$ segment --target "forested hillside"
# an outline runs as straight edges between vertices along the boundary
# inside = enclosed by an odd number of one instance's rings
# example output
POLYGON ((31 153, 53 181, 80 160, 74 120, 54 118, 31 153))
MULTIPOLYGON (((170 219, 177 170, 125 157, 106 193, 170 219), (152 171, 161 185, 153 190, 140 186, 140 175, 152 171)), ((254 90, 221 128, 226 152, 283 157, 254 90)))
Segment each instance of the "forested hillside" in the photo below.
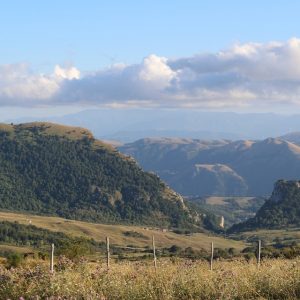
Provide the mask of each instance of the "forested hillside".
POLYGON ((1 125, 0 130, 0 209, 27 211, 42 214, 58 215, 63 217, 101 222, 116 223, 120 222, 150 224, 154 224, 158 226, 191 227, 202 224, 201 216, 191 212, 184 203, 182 198, 164 184, 156 175, 144 172, 134 160, 121 154, 109 146, 94 139, 91 133, 85 129, 68 127, 46 123, 32 123, 17 125, 1 125))
POLYGON ((247 231, 256 229, 260 228, 271 229, 278 229, 290 227, 300 227, 300 181, 293 181, 279 180, 275 185, 272 195, 258 211, 255 216, 242 223, 234 225, 230 230, 231 232, 240 231, 247 231))

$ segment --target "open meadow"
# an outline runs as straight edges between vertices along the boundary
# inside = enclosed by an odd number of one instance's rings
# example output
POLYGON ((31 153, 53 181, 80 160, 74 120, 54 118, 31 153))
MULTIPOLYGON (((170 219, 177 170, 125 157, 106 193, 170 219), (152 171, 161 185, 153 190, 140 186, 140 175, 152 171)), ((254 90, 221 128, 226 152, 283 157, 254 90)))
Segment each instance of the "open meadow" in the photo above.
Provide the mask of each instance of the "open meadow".
POLYGON ((120 246, 125 246, 146 247, 151 246, 151 240, 154 234, 157 248, 168 247, 175 245, 183 248, 190 247, 196 250, 204 249, 209 250, 212 240, 216 248, 234 248, 241 251, 245 246, 244 242, 225 238, 207 233, 180 234, 170 231, 164 231, 160 229, 143 226, 117 225, 99 224, 72 220, 55 217, 40 216, 27 214, 8 212, 0 212, 0 221, 5 221, 16 222, 27 225, 31 224, 37 227, 47 229, 56 232, 62 232, 68 235, 78 237, 93 238, 95 241, 104 242, 106 237, 109 236, 112 244, 120 246), (129 234, 134 232, 139 234, 139 237, 134 234, 129 234))

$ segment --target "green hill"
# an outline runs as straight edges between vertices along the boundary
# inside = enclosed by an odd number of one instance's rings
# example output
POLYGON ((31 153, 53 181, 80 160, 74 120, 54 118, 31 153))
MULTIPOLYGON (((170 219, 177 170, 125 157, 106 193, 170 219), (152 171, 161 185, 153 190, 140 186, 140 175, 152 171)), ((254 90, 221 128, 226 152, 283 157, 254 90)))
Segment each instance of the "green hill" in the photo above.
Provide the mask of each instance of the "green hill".
POLYGON ((234 225, 230 230, 230 232, 239 231, 248 231, 256 229, 278 229, 292 227, 300 227, 300 181, 292 181, 280 180, 276 182, 273 192, 271 196, 265 203, 257 212, 255 216, 242 223, 234 225))
POLYGON ((0 125, 0 209, 4 209, 16 211, 27 211, 40 214, 57 215, 62 217, 100 222, 117 223, 123 222, 141 224, 155 224, 159 226, 183 227, 187 228, 202 224, 202 220, 197 214, 190 211, 181 197, 165 185, 156 175, 144 172, 133 159, 121 154, 113 148, 93 138, 92 134, 86 129, 65 126, 48 123, 29 123, 17 125, 0 125))

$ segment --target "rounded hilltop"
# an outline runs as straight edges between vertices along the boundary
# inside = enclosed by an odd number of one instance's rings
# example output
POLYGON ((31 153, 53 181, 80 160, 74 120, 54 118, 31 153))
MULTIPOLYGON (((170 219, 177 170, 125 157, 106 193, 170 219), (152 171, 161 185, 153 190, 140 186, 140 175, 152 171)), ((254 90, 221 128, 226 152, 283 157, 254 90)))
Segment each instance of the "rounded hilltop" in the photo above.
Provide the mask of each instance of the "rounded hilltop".
POLYGON ((87 129, 79 127, 69 126, 48 122, 29 122, 31 123, 11 124, 0 124, 0 131, 4 131, 8 132, 12 134, 16 134, 22 131, 29 131, 45 135, 52 135, 59 136, 75 140, 85 138, 94 139, 93 134, 87 129))

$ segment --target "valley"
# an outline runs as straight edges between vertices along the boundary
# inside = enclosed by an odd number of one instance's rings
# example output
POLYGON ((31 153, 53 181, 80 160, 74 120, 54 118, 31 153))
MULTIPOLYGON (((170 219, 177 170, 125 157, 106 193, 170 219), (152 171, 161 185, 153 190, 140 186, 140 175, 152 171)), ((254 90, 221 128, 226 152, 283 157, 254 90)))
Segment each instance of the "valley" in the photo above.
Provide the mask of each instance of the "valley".
MULTIPOLYGON (((290 181, 276 181, 276 177, 288 177, 297 176, 300 162, 300 147, 282 139, 269 139, 261 141, 245 141, 213 140, 209 141, 173 138, 146 139, 122 146, 117 150, 112 146, 95 139, 87 129, 42 122, 16 125, 0 125, 0 162, 2 166, 0 173, 0 221, 23 224, 24 233, 31 228, 38 239, 42 233, 39 228, 54 233, 53 237, 47 232, 48 238, 59 239, 59 244, 65 239, 72 243, 76 238, 91 239, 97 243, 103 243, 108 235, 114 247, 151 248, 151 240, 154 235, 158 249, 168 249, 173 246, 182 249, 190 248, 196 251, 208 251, 212 240, 217 249, 226 249, 233 248, 239 252, 261 237, 265 243, 272 245, 278 244, 290 246, 292 242, 298 243, 299 236, 297 204, 298 188, 290 181), (291 220, 291 224, 281 219, 278 213, 268 214, 262 221, 258 221, 264 210, 278 194, 285 220, 291 220), (259 196, 268 194, 268 183, 273 178, 276 183, 272 198, 259 196), (293 219, 287 214, 294 209, 293 219), (282 193, 278 193, 278 185, 282 187, 282 193), (294 203, 292 208, 288 208, 288 202, 294 203), (257 182, 257 193, 251 190, 255 187, 257 182), (58 232, 63 233, 61 237, 54 235, 58 232), (271 233, 266 237, 266 228, 271 233), (277 218, 274 224, 273 215, 277 218), (37 229, 25 226, 36 226, 37 229), (142 167, 149 171, 145 172, 142 167)), ((19 243, 9 245, 2 242, 2 247, 17 247, 19 243)))
POLYGON ((264 203, 267 199, 260 197, 229 197, 212 196, 208 197, 187 197, 187 200, 198 205, 202 209, 219 216, 223 216, 224 220, 224 228, 227 229, 234 224, 242 222, 255 215, 255 214, 264 203))

